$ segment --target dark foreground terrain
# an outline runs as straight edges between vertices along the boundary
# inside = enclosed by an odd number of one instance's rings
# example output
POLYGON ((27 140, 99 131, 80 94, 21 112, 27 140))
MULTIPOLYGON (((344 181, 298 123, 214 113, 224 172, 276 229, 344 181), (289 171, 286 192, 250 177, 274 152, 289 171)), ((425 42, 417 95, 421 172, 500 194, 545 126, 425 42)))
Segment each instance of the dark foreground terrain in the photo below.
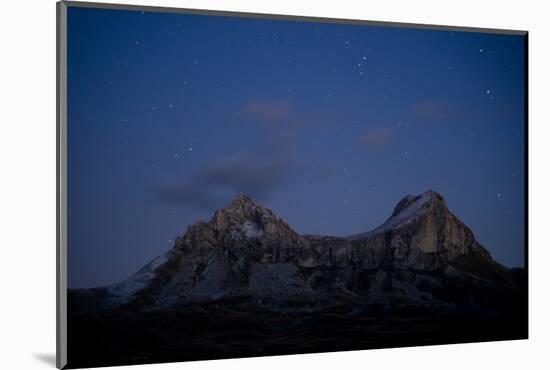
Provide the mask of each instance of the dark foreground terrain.
POLYGON ((379 348, 503 340, 523 339, 527 337, 527 324, 525 307, 519 300, 500 311, 470 306, 445 310, 402 306, 396 310, 384 307, 343 304, 309 312, 300 310, 275 311, 247 302, 233 302, 197 305, 144 312, 127 312, 120 310, 101 314, 85 313, 71 315, 69 321, 69 368, 164 362, 203 360, 237 357, 243 357, 355 350, 379 348))

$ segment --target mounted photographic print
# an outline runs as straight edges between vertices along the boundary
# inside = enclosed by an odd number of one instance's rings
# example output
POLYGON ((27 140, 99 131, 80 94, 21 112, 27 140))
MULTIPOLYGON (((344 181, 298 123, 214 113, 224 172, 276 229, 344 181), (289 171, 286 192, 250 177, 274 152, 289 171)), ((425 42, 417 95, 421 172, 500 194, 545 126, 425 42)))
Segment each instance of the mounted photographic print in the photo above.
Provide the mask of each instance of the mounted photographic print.
POLYGON ((505 340, 527 339, 527 114, 527 32, 496 30, 71 2, 60 2, 58 12, 58 367, 76 368, 505 340))

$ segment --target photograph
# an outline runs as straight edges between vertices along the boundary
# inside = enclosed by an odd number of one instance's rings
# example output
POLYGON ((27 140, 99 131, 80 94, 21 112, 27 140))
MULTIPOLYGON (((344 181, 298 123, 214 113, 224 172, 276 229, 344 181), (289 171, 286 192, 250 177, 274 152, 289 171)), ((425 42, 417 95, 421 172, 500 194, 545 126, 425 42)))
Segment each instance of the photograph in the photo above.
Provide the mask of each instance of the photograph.
POLYGON ((67 284, 58 291, 58 319, 58 351, 66 355, 66 368, 80 368, 528 339, 527 150, 527 31, 458 27, 229 12, 63 2, 58 6, 58 107, 62 108, 58 121, 61 191, 58 277, 67 284))

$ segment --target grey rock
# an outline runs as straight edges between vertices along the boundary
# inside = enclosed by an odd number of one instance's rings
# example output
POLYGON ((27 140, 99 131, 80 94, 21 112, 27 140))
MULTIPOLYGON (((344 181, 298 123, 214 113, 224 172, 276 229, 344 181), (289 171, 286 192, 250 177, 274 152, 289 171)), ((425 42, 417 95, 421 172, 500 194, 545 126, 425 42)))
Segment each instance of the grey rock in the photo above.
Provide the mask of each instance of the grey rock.
MULTIPOLYGON (((188 227, 184 235, 177 238, 172 249, 164 255, 152 261, 127 280, 109 287, 103 294, 122 305, 141 302, 142 308, 201 302, 240 297, 247 297, 259 302, 318 301, 334 297, 380 303, 403 302, 418 304, 450 304, 456 300, 451 292, 458 287, 467 287, 469 292, 495 286, 505 289, 514 289, 516 285, 515 273, 493 261, 489 253, 476 240, 472 232, 449 210, 443 197, 433 190, 418 196, 407 195, 398 203, 389 219, 373 231, 344 238, 330 236, 300 235, 272 211, 252 201, 248 196, 241 194, 223 208, 217 210, 208 222, 198 222, 188 227)), ((97 305, 97 293, 93 304, 97 305)))

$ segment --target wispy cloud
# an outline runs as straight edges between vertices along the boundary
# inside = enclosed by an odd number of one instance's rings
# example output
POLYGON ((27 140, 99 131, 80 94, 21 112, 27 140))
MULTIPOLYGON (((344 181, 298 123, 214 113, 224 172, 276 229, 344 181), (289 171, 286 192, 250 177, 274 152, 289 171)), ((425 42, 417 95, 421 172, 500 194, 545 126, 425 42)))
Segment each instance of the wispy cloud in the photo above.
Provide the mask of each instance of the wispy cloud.
POLYGON ((253 123, 265 124, 269 124, 281 122, 291 118, 292 106, 290 102, 286 100, 263 98, 254 98, 247 102, 242 108, 241 113, 242 118, 253 123))
POLYGON ((439 121, 447 117, 449 113, 448 107, 442 102, 434 98, 428 98, 419 101, 412 105, 411 109, 413 114, 418 118, 425 121, 431 122, 435 121, 439 121))
POLYGON ((393 129, 387 128, 376 128, 364 132, 358 139, 358 143, 363 146, 374 147, 381 147, 391 143, 395 140, 395 133, 393 129))
POLYGON ((242 129, 247 130, 253 127, 258 130, 254 132, 258 140, 258 145, 254 148, 238 150, 217 159, 208 161, 199 170, 187 175, 185 179, 167 186, 158 189, 158 194, 161 201, 171 204, 193 209, 209 209, 217 207, 223 204, 231 197, 240 192, 246 193, 258 201, 267 201, 278 189, 289 181, 292 173, 295 169, 295 164, 291 159, 298 133, 298 128, 291 123, 292 113, 291 103, 283 100, 254 98, 245 102, 240 110, 240 115, 246 124, 253 125, 242 129))
POLYGON ((206 162, 201 168, 169 184, 156 189, 157 196, 163 202, 192 209, 201 210, 216 208, 222 205, 230 198, 241 192, 246 193, 259 202, 266 202, 276 193, 290 182, 305 175, 319 177, 328 170, 320 171, 318 164, 297 161, 293 154, 299 142, 302 129, 313 122, 318 122, 311 113, 300 110, 288 101, 268 98, 253 98, 243 103, 240 113, 241 120, 238 124, 245 123, 243 130, 255 129, 257 147, 239 149, 223 157, 206 162))
POLYGON ((159 196, 162 201, 195 209, 204 209, 218 206, 235 194, 242 192, 246 193, 259 201, 265 201, 275 191, 289 180, 290 171, 288 164, 284 159, 263 160, 246 157, 238 157, 209 163, 202 169, 194 174, 185 182, 181 184, 165 187, 159 190, 159 196))

